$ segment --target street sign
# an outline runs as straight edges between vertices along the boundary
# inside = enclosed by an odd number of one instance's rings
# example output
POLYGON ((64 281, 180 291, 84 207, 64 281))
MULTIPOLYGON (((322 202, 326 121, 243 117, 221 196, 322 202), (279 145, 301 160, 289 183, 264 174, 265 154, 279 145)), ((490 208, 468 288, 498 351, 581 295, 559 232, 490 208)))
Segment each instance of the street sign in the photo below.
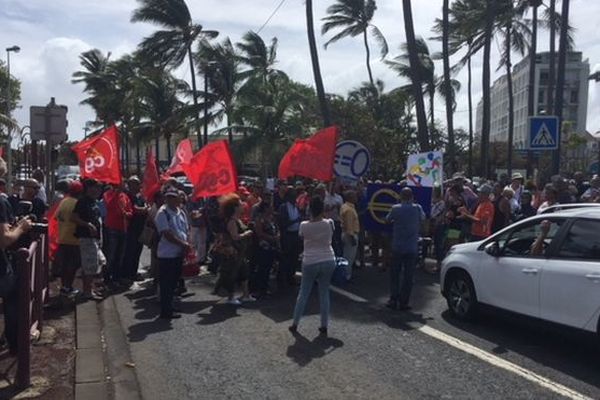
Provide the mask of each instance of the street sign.
POLYGON ((560 139, 559 130, 559 119, 555 116, 538 116, 529 118, 529 149, 534 150, 556 150, 560 139))
POLYGON ((356 181, 368 171, 371 160, 369 152, 367 148, 357 141, 348 140, 337 143, 334 167, 334 171, 337 177, 353 181, 356 181))
POLYGON ((30 119, 31 139, 48 141, 52 144, 59 144, 67 139, 67 107, 58 105, 50 105, 45 107, 35 106, 30 106, 30 119))

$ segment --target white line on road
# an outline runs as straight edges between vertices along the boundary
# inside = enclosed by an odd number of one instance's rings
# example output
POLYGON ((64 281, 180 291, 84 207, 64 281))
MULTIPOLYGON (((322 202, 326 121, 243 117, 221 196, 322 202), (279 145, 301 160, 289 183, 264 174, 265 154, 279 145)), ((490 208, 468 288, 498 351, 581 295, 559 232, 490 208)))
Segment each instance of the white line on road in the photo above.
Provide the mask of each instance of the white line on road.
MULTIPOLYGON (((422 325, 415 328, 425 334, 492 365, 510 372, 566 398, 574 400, 593 400, 593 399, 578 392, 535 373, 517 365, 467 343, 461 340, 426 325, 422 325)), ((356 302, 364 303, 368 303, 368 300, 339 288, 331 286, 331 290, 356 302)))

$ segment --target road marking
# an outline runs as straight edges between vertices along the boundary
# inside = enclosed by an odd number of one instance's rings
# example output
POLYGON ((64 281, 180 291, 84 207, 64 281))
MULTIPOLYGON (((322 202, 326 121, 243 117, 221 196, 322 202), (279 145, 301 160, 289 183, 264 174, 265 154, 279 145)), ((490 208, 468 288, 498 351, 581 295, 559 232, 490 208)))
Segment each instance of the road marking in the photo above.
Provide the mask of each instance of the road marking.
MULTIPOLYGON (((436 329, 426 325, 414 326, 419 331, 426 335, 445 343, 455 348, 473 356, 493 366, 503 369, 551 391, 566 398, 574 400, 593 400, 593 399, 567 387, 501 358, 436 329)), ((339 288, 330 285, 331 290, 356 302, 368 303, 368 300, 339 288)))
POLYGON ((368 303, 368 300, 349 292, 335 286, 330 286, 330 290, 346 297, 356 302, 363 303, 368 303))

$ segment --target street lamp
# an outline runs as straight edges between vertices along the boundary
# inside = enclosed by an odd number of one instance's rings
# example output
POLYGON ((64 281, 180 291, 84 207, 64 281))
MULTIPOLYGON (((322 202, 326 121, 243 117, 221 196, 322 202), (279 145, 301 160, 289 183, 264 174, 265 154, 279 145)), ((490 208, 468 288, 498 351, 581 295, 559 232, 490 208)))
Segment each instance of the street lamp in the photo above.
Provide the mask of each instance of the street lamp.
MULTIPOLYGON (((10 61, 10 52, 19 53, 21 48, 15 44, 14 46, 6 48, 7 58, 7 70, 8 74, 7 93, 6 97, 7 111, 7 116, 10 120, 11 116, 11 84, 10 61)), ((9 188, 12 182, 12 154, 11 150, 12 134, 12 128, 9 124, 8 128, 7 141, 8 142, 7 149, 7 182, 9 188)))

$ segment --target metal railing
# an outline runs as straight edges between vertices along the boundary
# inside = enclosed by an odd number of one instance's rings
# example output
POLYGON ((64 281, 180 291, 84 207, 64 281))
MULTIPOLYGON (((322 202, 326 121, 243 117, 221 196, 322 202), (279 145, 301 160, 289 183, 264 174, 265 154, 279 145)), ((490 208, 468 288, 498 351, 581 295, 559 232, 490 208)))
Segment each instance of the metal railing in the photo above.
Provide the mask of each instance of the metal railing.
POLYGON ((18 289, 19 293, 18 308, 19 312, 18 325, 18 346, 16 383, 18 388, 25 388, 31 386, 31 372, 30 368, 31 356, 31 338, 37 339, 40 337, 43 325, 43 307, 49 296, 49 263, 47 247, 48 243, 47 235, 41 235, 38 239, 33 241, 29 247, 20 249, 15 254, 15 263, 18 276, 18 289))

